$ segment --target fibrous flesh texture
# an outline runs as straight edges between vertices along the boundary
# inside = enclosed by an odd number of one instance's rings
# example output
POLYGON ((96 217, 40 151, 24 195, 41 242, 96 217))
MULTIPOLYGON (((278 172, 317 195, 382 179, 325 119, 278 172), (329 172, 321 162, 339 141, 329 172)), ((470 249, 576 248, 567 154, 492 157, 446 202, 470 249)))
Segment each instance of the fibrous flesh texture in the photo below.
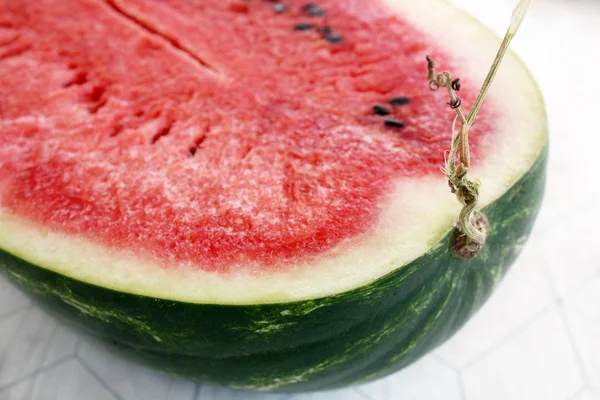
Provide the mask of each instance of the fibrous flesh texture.
MULTIPOLYGON (((145 252, 168 261, 186 261, 205 271, 225 271, 248 260, 266 268, 312 257, 358 235, 368 233, 376 223, 397 178, 437 174, 449 143, 452 112, 440 97, 427 89, 425 55, 433 55, 441 66, 462 70, 429 36, 377 1, 323 0, 316 6, 321 12, 308 11, 304 1, 286 0, 284 12, 278 12, 271 1, 82 0, 76 2, 0 0, 0 182, 3 192, 1 207, 56 230, 89 238, 117 248, 145 252), (398 96, 409 99, 390 106, 389 101, 398 96)), ((484 112, 471 132, 474 160, 481 156, 477 144, 494 130, 494 116, 484 112)), ((476 89, 465 76, 461 93, 465 106, 472 102, 476 89)))

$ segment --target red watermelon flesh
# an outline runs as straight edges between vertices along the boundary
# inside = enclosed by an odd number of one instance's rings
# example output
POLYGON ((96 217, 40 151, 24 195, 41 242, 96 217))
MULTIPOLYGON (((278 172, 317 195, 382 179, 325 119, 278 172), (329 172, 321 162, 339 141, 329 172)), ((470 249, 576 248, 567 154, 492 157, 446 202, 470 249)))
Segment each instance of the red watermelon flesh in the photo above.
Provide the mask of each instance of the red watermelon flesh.
MULTIPOLYGON (((438 174, 450 139, 450 128, 454 114, 440 97, 427 89, 425 54, 431 54, 441 66, 461 75, 461 65, 424 33, 377 1, 320 0, 314 13, 305 1, 288 0, 282 13, 272 1, 189 0, 39 1, 0 0, 0 183, 4 194, 1 206, 36 223, 126 250, 147 253, 166 261, 192 262, 195 267, 206 271, 226 271, 243 259, 268 268, 315 256, 373 228, 397 178, 438 174), (408 98, 408 103, 392 106, 387 102, 399 96, 408 98), (391 114, 379 116, 372 107, 381 104, 391 114)), ((471 132, 474 163, 483 156, 479 143, 494 130, 495 117, 484 108, 471 132)), ((468 108, 478 88, 464 75, 460 96, 468 108)))

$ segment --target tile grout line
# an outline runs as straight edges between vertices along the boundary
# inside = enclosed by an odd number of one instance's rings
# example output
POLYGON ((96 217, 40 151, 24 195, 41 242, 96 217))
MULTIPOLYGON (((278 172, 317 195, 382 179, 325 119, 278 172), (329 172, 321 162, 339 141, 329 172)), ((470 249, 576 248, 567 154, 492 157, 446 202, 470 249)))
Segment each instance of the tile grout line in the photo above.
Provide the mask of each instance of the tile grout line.
POLYGON ((585 388, 587 389, 591 386, 589 381, 588 376, 583 357, 574 337, 569 319, 566 312, 564 302, 559 307, 559 311, 564 324, 566 333, 574 356, 575 356, 576 361, 579 371, 581 377, 585 388))
POLYGON ((434 360, 438 362, 444 366, 452 370, 457 373, 460 373, 460 368, 451 364, 442 357, 437 354, 436 355, 435 349, 431 354, 431 356, 434 360))
POLYGON ((560 300, 565 300, 572 295, 583 290, 589 285, 593 285, 595 280, 600 278, 600 272, 592 274, 588 279, 587 279, 580 283, 576 285, 563 295, 559 295, 560 300))
POLYGON ((72 354, 71 354, 53 362, 47 365, 27 374, 8 383, 0 386, 0 391, 4 391, 19 384, 37 376, 54 368, 74 359, 76 357, 72 354))
POLYGON ((467 400, 466 388, 462 371, 458 371, 458 380, 460 395, 462 400, 467 400))
POLYGON ((463 376, 462 372, 460 368, 454 366, 438 355, 434 352, 431 353, 431 357, 442 365, 454 371, 457 375, 457 381, 459 389, 460 396, 462 400, 467 400, 466 391, 464 384, 463 376))
POLYGON ((513 330, 502 337, 498 340, 492 345, 476 357, 459 368, 462 371, 469 368, 512 338, 530 326, 546 314, 557 308, 559 301, 554 301, 545 307, 544 307, 530 318, 519 325, 513 330))
POLYGON ((460 395, 462 400, 467 400, 466 392, 464 384, 463 375, 461 369, 454 366, 449 363, 441 357, 434 353, 432 353, 431 357, 442 365, 450 369, 456 373, 457 377, 457 381, 460 395))
POLYGON ((200 400, 199 395, 200 397, 201 392, 200 383, 196 382, 195 381, 195 385, 192 399, 195 400, 200 400))
POLYGON ((87 372, 103 387, 111 394, 112 394, 115 399, 120 400, 124 400, 122 396, 115 392, 113 388, 108 385, 107 382, 98 375, 95 370, 88 365, 77 353, 74 357, 75 359, 82 367, 87 372))
MULTIPOLYGON (((559 303, 564 300, 571 295, 585 288, 588 284, 592 284, 595 279, 600 278, 600 271, 591 275, 589 279, 587 279, 580 283, 576 285, 565 293, 561 294, 558 284, 558 279, 554 272, 551 268, 545 268, 554 290, 555 294, 559 301, 559 303)), ((547 262, 545 255, 543 255, 543 259, 547 262)))
POLYGON ((354 388, 352 390, 365 400, 374 400, 369 395, 365 393, 358 387, 354 388))
MULTIPOLYGON (((566 297, 586 287, 588 283, 592 284, 596 277, 600 277, 600 273, 596 274, 593 274, 592 279, 585 280, 585 281, 573 288, 567 293, 561 295, 558 288, 558 280, 551 268, 547 268, 547 271, 553 286, 559 297, 558 306, 558 310, 564 325, 566 334, 579 371, 579 373, 584 385, 584 389, 590 387, 589 379, 582 355, 580 350, 573 335, 571 324, 567 315, 565 307, 566 297)), ((577 395, 574 395, 573 398, 577 395)))
POLYGON ((565 399, 566 400, 574 400, 578 398, 581 394, 585 392, 588 388, 580 388, 579 390, 572 395, 565 399))
MULTIPOLYGON (((549 267, 544 267, 542 271, 543 275, 546 279, 546 283, 547 283, 551 292, 551 296, 552 302, 559 302, 561 298, 555 279, 551 270, 549 267)), ((523 286, 524 285, 532 291, 537 292, 537 295, 540 296, 540 292, 535 289, 535 286, 532 285, 531 282, 523 282, 523 286)), ((547 261, 544 255, 542 254, 543 260, 547 261)))
POLYGON ((82 337, 79 336, 77 339, 77 342, 75 346, 74 347, 74 355, 77 356, 79 355, 79 352, 81 347, 83 343, 83 341, 82 337))
POLYGON ((0 315, 0 323, 5 319, 9 318, 22 311, 24 311, 32 307, 33 303, 29 302, 27 304, 19 306, 18 307, 0 315))

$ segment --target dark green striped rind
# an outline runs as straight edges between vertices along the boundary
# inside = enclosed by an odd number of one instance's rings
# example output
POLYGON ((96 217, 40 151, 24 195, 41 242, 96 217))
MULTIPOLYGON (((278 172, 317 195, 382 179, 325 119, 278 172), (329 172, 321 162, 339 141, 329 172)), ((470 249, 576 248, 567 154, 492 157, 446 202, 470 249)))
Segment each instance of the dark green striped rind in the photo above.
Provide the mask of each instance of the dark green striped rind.
POLYGON ((300 302, 247 306, 193 304, 152 298, 119 292, 80 282, 33 265, 0 250, 0 271, 47 307, 80 328, 99 337, 137 361, 174 375, 239 388, 285 391, 303 391, 335 388, 378 378, 408 365, 450 337, 480 307, 500 281, 526 241, 542 199, 547 153, 545 149, 532 168, 504 195, 484 210, 491 226, 487 245, 477 258, 470 260, 459 259, 452 253, 449 234, 425 255, 369 285, 333 296, 300 302))

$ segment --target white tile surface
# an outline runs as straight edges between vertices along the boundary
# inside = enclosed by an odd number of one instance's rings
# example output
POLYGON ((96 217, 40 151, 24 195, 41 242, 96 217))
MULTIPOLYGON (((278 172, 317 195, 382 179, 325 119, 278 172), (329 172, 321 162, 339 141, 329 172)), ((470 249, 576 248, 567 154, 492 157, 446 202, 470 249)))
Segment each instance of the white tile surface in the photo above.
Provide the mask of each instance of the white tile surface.
POLYGON ((369 398, 360 393, 354 389, 343 389, 333 391, 301 394, 285 396, 280 400, 329 400, 333 399, 356 400, 369 400, 369 398))
POLYGON ((0 320, 6 315, 27 305, 29 301, 16 287, 5 280, 0 278, 0 320))
POLYGON ((600 276, 600 247, 598 243, 598 236, 594 234, 585 234, 585 232, 593 232, 597 227, 597 220, 590 218, 590 212, 600 215, 600 202, 584 209, 574 210, 568 218, 562 218, 561 223, 550 227, 543 235, 541 261, 547 265, 555 283, 558 292, 561 297, 566 297, 586 282, 596 276, 600 276), (578 238, 571 241, 570 238, 578 238))
POLYGON ((422 400, 438 399, 451 400, 461 400, 462 396, 458 372, 437 360, 432 356, 426 356, 400 373, 369 384, 359 386, 355 389, 367 398, 372 400, 387 399, 399 399, 422 400))
POLYGON ((256 392, 251 392, 218 387, 206 385, 199 385, 199 392, 196 400, 280 400, 285 399, 286 396, 281 394, 271 394, 256 392))
POLYGON ((28 400, 32 399, 41 400, 118 400, 92 376, 75 360, 71 359, 61 364, 56 366, 0 392, 0 400, 28 400))
POLYGON ((586 390, 579 394, 575 397, 568 400, 600 400, 600 391, 598 391, 586 390))
POLYGON ((77 352, 77 358, 95 374, 99 380, 109 386, 124 400, 135 400, 139 399, 150 400, 195 400, 197 388, 195 383, 171 378, 163 375, 154 373, 144 368, 125 361, 94 343, 86 342, 81 345, 77 352))
MULTIPOLYGON (((595 77, 600 58, 597 44, 600 38, 600 0, 534 0, 531 11, 513 45, 528 65, 539 83, 546 100, 549 115, 551 146, 547 195, 535 230, 513 270, 491 300, 459 334, 441 349, 408 369, 375 383, 348 390, 298 396, 267 395, 192 384, 160 376, 84 345, 77 355, 84 364, 68 357, 74 353, 75 338, 36 308, 20 310, 28 301, 0 278, 0 400, 91 399, 113 400, 112 391, 119 399, 273 400, 412 400, 416 399, 439 400, 600 400, 600 285, 600 237, 595 232, 600 222, 600 186, 597 182, 600 139, 598 128, 600 81, 595 77), (68 387, 56 383, 69 379, 68 387)), ((500 34, 505 28, 514 0, 456 0, 500 34)))
POLYGON ((11 314, 0 321, 0 388, 32 373, 74 353, 78 337, 64 327, 57 321, 35 307, 29 307, 15 314, 11 314))
POLYGON ((562 400, 574 395, 583 388, 584 384, 571 343, 564 325, 564 320, 558 310, 553 310, 535 319, 531 324, 493 349, 490 353, 463 370, 463 377, 466 399, 471 400, 485 399, 490 400, 529 400, 533 399, 562 400))
POLYGON ((589 385, 600 390, 600 276, 583 287, 582 287, 579 292, 566 302, 566 315, 576 347, 578 351, 578 356, 581 358, 589 385))

